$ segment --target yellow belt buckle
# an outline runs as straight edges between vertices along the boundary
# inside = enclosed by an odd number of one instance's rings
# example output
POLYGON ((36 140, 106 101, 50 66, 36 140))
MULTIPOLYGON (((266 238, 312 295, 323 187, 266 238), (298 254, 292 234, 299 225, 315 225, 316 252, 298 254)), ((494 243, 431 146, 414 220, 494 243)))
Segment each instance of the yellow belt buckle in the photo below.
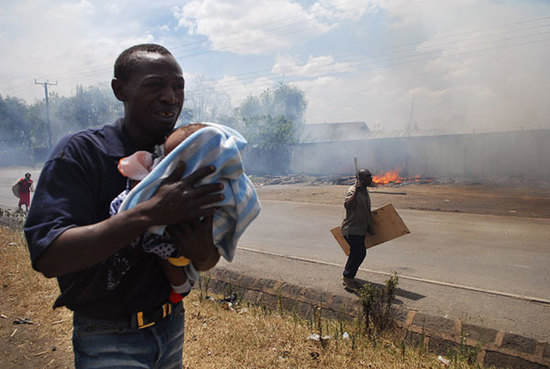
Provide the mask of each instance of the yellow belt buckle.
POLYGON ((143 312, 141 311, 136 314, 137 322, 138 329, 141 329, 149 327, 154 325, 156 323, 154 322, 153 322, 145 324, 144 325, 143 312))
POLYGON ((189 264, 191 260, 183 256, 180 256, 180 257, 173 258, 175 257, 170 257, 167 259, 170 264, 177 266, 185 266, 189 264))
POLYGON ((172 307, 170 303, 166 303, 162 306, 163 312, 163 318, 171 314, 172 307))

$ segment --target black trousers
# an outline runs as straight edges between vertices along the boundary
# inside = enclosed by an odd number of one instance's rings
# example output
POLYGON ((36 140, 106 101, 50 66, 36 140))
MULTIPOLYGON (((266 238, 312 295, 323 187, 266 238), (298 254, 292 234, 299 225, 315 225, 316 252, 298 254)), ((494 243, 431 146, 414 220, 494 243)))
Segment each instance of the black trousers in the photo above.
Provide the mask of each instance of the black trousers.
POLYGON ((343 274, 344 277, 348 277, 353 278, 355 277, 360 266, 364 260, 366 256, 367 250, 364 244, 365 236, 355 235, 344 236, 344 237, 350 246, 350 252, 343 274))

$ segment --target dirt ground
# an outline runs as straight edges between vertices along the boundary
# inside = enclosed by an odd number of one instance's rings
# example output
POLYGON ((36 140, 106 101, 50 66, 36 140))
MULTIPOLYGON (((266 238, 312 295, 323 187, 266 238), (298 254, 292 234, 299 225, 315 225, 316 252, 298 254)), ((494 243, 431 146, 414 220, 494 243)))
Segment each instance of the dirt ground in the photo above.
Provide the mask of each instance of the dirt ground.
MULTIPOLYGON (((71 329, 71 313, 64 309, 52 310, 51 306, 56 296, 57 288, 54 280, 47 280, 30 269, 28 258, 21 233, 8 231, 0 226, 0 275, 1 279, 0 320, 0 368, 68 368, 72 366, 71 329)), ((550 218, 550 185, 534 186, 527 184, 502 185, 425 183, 406 185, 398 187, 383 186, 370 189, 373 209, 390 202, 398 209, 409 209, 450 212, 458 212, 493 215, 541 218, 550 218)), ((289 185, 268 185, 257 179, 255 181, 260 200, 271 200, 304 202, 341 205, 348 185, 312 184, 306 181, 289 185)))
MULTIPOLYGON (((426 184, 413 184, 396 187, 388 186, 381 186, 369 188, 373 209, 390 202, 398 209, 408 209, 510 216, 541 218, 550 218, 550 186, 543 185, 537 187, 526 184, 517 185, 451 184, 424 183, 426 184)), ((261 200, 274 200, 341 205, 349 185, 312 185, 306 182, 292 185, 257 185, 257 191, 261 200)))

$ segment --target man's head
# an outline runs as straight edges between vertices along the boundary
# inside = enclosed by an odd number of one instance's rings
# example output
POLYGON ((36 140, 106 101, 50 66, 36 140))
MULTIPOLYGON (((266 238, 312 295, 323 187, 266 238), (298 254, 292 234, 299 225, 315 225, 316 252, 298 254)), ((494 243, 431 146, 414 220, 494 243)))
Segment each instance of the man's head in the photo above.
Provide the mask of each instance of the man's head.
POLYGON ((142 44, 131 47, 122 52, 115 62, 114 77, 111 84, 116 98, 123 102, 125 111, 124 120, 124 128, 132 138, 139 149, 151 149, 156 144, 160 144, 172 130, 181 112, 184 100, 184 87, 185 83, 180 66, 170 52, 162 46, 153 44, 142 44))
POLYGON ((30 179, 31 177, 31 173, 27 173, 29 172, 25 173, 25 177, 26 179, 30 179))
POLYGON ((360 169, 357 173, 357 180, 362 187, 366 187, 371 185, 372 183, 372 175, 370 171, 366 169, 360 169))

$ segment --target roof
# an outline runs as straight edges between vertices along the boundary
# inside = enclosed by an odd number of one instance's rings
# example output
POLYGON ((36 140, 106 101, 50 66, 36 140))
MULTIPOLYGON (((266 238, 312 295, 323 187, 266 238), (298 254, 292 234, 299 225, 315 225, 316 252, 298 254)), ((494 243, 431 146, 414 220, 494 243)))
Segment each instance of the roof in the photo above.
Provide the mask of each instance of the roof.
POLYGON ((335 122, 333 123, 312 123, 303 125, 302 132, 300 136, 300 142, 306 143, 334 141, 344 141, 356 139, 367 138, 370 130, 365 122, 335 122))

